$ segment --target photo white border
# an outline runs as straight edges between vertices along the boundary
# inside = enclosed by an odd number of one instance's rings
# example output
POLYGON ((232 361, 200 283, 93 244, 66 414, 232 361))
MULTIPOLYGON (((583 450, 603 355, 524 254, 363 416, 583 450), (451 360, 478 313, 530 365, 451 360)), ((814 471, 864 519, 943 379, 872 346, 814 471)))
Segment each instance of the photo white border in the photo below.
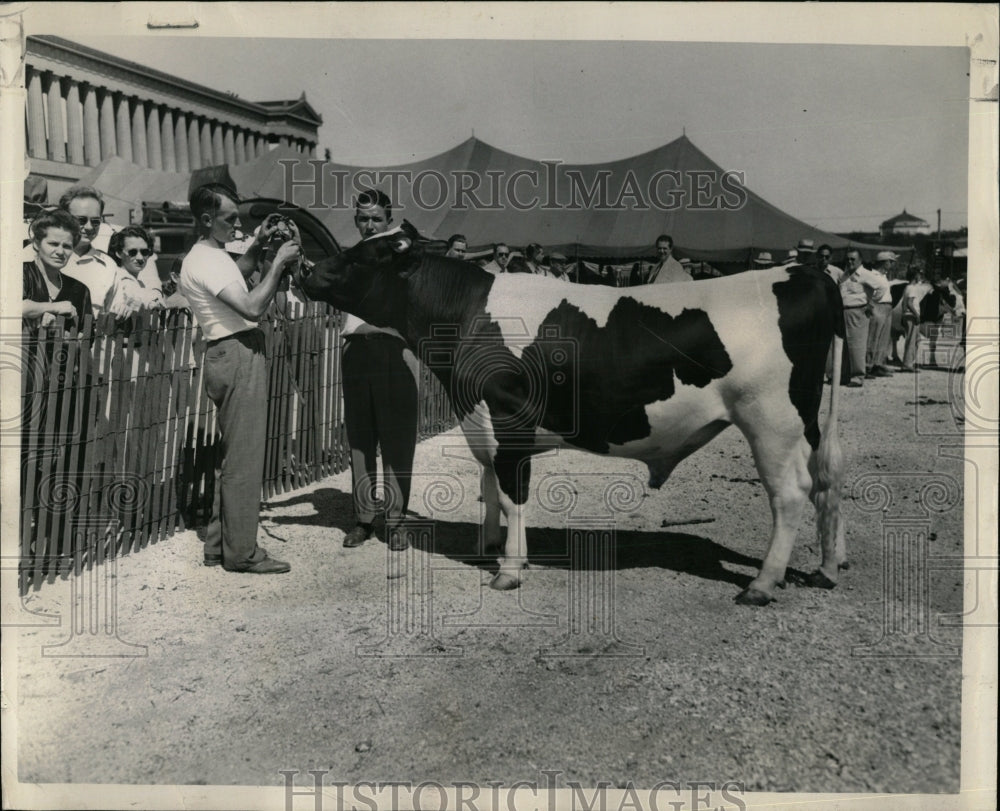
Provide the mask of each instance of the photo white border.
MULTIPOLYGON (((13 3, 0 8, 0 127, 5 139, 0 150, 0 242, 4 270, 0 275, 0 317, 20 318, 20 273, 7 272, 20 263, 20 235, 21 181, 26 173, 23 125, 25 96, 22 68, 18 87, 14 50, 17 39, 30 34, 55 34, 71 40, 96 36, 428 39, 605 40, 936 46, 970 47, 969 170, 969 274, 968 319, 970 334, 998 334, 998 115, 997 92, 998 11, 996 4, 788 3, 530 3, 125 3, 13 3), (195 22, 198 30, 149 30, 146 25, 195 22)), ((991 625, 964 629, 961 791, 959 795, 824 795, 744 794, 750 807, 923 808, 993 808, 996 802, 997 557, 997 452, 995 436, 979 444, 967 439, 966 454, 990 480, 992 502, 975 504, 975 480, 966 466, 966 536, 988 541, 994 568, 978 575, 979 592, 990 594, 991 603, 978 609, 991 617, 991 625)), ((285 808, 284 788, 173 786, 42 785, 17 783, 17 632, 2 634, 2 775, 5 808, 75 808, 228 809, 285 808)), ((0 464, 0 500, 3 504, 1 554, 8 560, 18 556, 18 448, 4 447, 0 464)), ((4 617, 17 610, 17 571, 1 571, 4 617)), ((979 390, 981 410, 997 418, 997 393, 979 390)), ((0 394, 3 415, 18 410, 18 393, 9 387, 0 394)), ((608 808, 615 808, 625 792, 608 790, 608 808)), ((311 798, 296 799, 296 807, 312 808, 311 798)), ((334 807, 332 791, 324 800, 334 807)))

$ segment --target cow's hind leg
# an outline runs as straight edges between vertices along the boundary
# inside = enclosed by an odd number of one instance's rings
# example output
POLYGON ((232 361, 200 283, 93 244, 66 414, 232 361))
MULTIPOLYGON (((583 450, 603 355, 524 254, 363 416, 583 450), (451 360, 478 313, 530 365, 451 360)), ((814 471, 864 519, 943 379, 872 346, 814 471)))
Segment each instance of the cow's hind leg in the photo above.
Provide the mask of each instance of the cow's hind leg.
POLYGON ((807 503, 812 481, 808 468, 809 446, 801 431, 801 423, 798 431, 791 433, 788 426, 773 426, 771 431, 750 433, 746 431, 761 479, 770 500, 773 522, 770 546, 757 577, 735 598, 738 603, 748 605, 765 605, 773 599, 774 589, 784 582, 785 573, 792 551, 804 508, 807 503))

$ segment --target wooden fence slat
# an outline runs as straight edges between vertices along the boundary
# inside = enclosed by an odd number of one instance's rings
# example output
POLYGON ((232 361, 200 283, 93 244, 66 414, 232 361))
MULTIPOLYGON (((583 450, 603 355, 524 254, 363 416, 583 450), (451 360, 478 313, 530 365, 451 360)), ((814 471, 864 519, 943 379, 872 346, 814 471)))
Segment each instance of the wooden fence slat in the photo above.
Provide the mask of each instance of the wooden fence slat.
POLYGON ((42 385, 43 374, 39 365, 37 332, 22 330, 22 365, 20 414, 22 422, 20 469, 21 495, 21 542, 19 576, 19 591, 24 596, 32 579, 29 567, 34 558, 32 546, 35 538, 37 499, 37 446, 41 433, 39 429, 43 418, 40 408, 43 401, 37 389, 42 385))
POLYGON ((190 341, 192 329, 190 325, 190 320, 184 312, 176 312, 175 317, 175 342, 180 340, 181 348, 173 375, 172 398, 174 406, 174 418, 170 421, 171 429, 171 436, 168 440, 165 473, 168 483, 168 510, 167 535, 184 526, 182 512, 179 508, 180 484, 183 480, 183 458, 186 441, 186 427, 188 423, 187 405, 191 379, 190 360, 190 341))
POLYGON ((86 459, 86 442, 91 433, 88 407, 91 396, 91 374, 90 363, 92 354, 90 350, 92 318, 85 317, 84 324, 76 343, 78 350, 72 386, 68 391, 69 399, 72 404, 72 421, 68 446, 66 473, 67 479, 71 479, 77 492, 76 509, 64 517, 64 528, 63 541, 60 546, 60 556, 72 557, 75 549, 74 538, 79 539, 80 534, 74 525, 81 506, 87 471, 86 465, 80 463, 86 459))
POLYGON ((171 534, 176 524, 176 489, 173 485, 177 454, 176 441, 178 433, 177 427, 184 417, 178 408, 179 387, 185 363, 183 356, 185 330, 179 328, 177 318, 170 314, 167 319, 173 362, 169 376, 167 389, 166 420, 166 433, 161 461, 162 465, 158 472, 158 479, 162 479, 164 492, 163 511, 159 521, 157 540, 163 540, 171 534))
POLYGON ((277 382, 279 378, 280 367, 278 359, 280 348, 281 334, 284 322, 280 317, 270 319, 264 326, 267 351, 266 357, 268 365, 268 413, 265 446, 265 472, 263 482, 263 498, 268 499, 277 494, 276 479, 281 467, 277 465, 279 422, 279 398, 277 382))
POLYGON ((154 360, 156 365, 150 405, 150 427, 151 443, 146 457, 147 497, 147 508, 143 517, 142 545, 146 546, 159 540, 159 527, 163 517, 164 488, 161 482, 160 468, 166 436, 167 420, 169 416, 169 371, 173 366, 172 344, 165 322, 165 311, 157 310, 151 327, 156 333, 154 360))
MULTIPOLYGON (((54 331, 42 330, 39 335, 44 337, 41 349, 45 354, 47 383, 45 416, 42 440, 54 441, 57 424, 57 411, 61 396, 59 376, 59 359, 61 352, 57 345, 54 331)), ((40 509, 38 518, 35 551, 35 571, 39 576, 47 572, 47 558, 55 555, 51 548, 50 519, 51 509, 40 499, 40 509)), ((51 500, 53 488, 56 482, 54 451, 45 452, 42 445, 39 461, 42 466, 42 472, 39 478, 39 491, 46 496, 46 482, 49 486, 47 494, 51 500)))
POLYGON ((286 328, 280 354, 275 358, 279 368, 278 387, 279 393, 278 442, 278 451, 276 485, 280 494, 288 491, 288 475, 291 464, 292 449, 289 435, 291 390, 288 358, 294 350, 294 325, 288 321, 284 321, 286 328))

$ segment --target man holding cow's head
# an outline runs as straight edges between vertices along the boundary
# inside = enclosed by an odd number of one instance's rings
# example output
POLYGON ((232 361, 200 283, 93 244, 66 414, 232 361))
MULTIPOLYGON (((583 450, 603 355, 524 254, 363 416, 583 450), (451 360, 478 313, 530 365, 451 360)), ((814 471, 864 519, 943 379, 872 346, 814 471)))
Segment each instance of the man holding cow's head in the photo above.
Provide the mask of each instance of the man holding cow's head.
MULTIPOLYGON (((343 545, 348 548, 358 547, 373 534, 376 516, 377 448, 381 447, 384 478, 384 508, 386 515, 386 542, 390 549, 401 551, 409 546, 401 527, 408 503, 417 430, 417 387, 411 364, 405 355, 406 347, 402 337, 395 329, 376 327, 348 313, 342 331, 344 339, 342 360, 344 419, 351 459, 355 525, 345 536, 343 545)), ((363 240, 389 230, 392 222, 392 204, 384 191, 363 190, 357 197, 354 222, 363 240)))
POLYGON ((226 251, 226 243, 233 241, 241 224, 235 192, 215 183, 196 188, 189 200, 200 238, 183 259, 178 285, 207 340, 204 363, 205 390, 217 408, 222 454, 211 519, 205 536, 204 563, 208 566, 220 565, 228 571, 257 574, 275 574, 289 571, 289 564, 272 558, 257 543, 261 490, 265 461, 268 403, 268 375, 265 357, 265 338, 257 323, 269 307, 284 272, 298 261, 300 250, 297 232, 277 250, 272 262, 252 292, 245 279, 255 269, 266 243, 276 229, 277 215, 270 215, 240 261, 234 261, 226 251))

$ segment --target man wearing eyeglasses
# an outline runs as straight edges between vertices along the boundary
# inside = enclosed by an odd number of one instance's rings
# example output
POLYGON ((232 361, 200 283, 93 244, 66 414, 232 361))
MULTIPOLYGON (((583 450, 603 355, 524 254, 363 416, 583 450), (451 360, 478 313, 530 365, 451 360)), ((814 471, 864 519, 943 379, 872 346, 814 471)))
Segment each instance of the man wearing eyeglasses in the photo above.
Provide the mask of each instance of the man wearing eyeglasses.
MULTIPOLYGON (((836 281, 842 276, 843 270, 831 263, 832 257, 832 248, 827 244, 822 244, 816 251, 816 266, 836 281)), ((802 243, 807 243, 811 245, 811 240, 803 240, 802 243)), ((809 249, 806 249, 807 254, 809 249)))
POLYGON ((138 284, 105 253, 94 246, 93 242, 103 221, 104 200, 100 193, 92 187, 76 186, 69 189, 60 199, 59 208, 68 212, 80 224, 81 238, 74 250, 74 254, 63 269, 63 273, 85 284, 90 292, 95 317, 99 317, 109 311, 118 318, 128 317, 141 307, 141 299, 135 295, 138 284))
POLYGON ((494 275, 507 272, 507 267, 510 260, 511 253, 510 248, 503 242, 497 243, 493 246, 493 257, 491 261, 484 266, 484 270, 494 275))

